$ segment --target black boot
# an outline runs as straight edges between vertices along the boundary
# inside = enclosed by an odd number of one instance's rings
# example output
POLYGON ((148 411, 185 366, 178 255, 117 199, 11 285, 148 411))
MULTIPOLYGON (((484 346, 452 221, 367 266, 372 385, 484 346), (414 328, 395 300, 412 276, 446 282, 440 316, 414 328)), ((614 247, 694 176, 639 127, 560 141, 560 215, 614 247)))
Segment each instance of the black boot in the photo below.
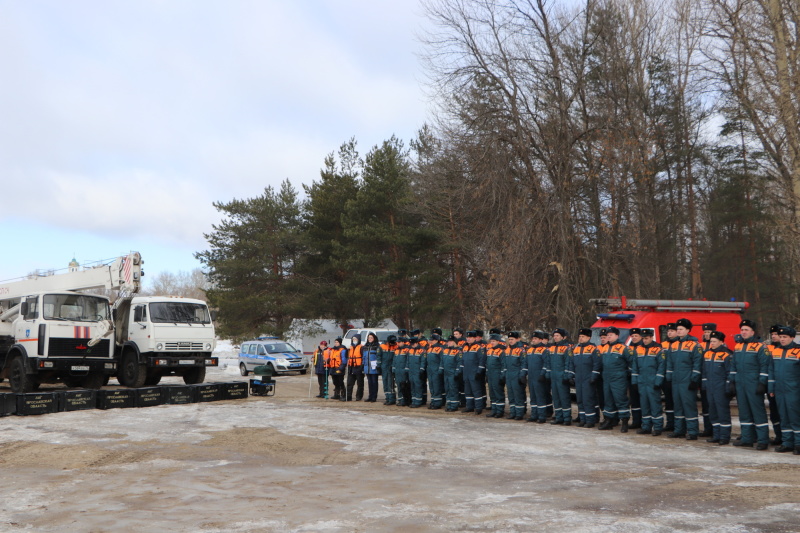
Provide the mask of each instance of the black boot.
POLYGON ((601 424, 598 428, 600 430, 609 430, 613 427, 613 423, 611 418, 606 418, 601 424))
POLYGON ((623 433, 627 433, 629 428, 629 423, 628 419, 623 419, 621 422, 621 427, 620 432, 623 433))

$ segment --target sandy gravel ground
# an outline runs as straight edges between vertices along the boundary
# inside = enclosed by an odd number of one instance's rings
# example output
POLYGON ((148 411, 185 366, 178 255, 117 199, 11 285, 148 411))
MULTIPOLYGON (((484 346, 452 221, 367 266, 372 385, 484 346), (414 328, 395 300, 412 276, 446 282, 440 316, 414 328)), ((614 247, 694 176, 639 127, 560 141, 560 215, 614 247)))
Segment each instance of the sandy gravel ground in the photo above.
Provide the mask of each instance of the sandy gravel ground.
MULTIPOLYGON (((0 531, 324 531, 329 532, 416 531, 609 531, 652 532, 683 531, 735 532, 750 531, 800 532, 800 456, 762 452, 657 437, 491 419, 481 416, 309 398, 309 376, 280 376, 276 397, 213 403, 102 411, 98 410, 0 419, 0 531)), ((207 381, 246 380, 228 371, 210 371, 207 381)))

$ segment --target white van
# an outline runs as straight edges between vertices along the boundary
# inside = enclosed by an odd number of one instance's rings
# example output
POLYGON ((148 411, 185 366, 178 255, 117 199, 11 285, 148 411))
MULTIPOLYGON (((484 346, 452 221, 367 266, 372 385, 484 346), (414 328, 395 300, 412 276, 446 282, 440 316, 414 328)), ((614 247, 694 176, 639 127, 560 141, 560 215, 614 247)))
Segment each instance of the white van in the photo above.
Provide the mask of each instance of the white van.
POLYGON ((351 347, 351 340, 354 335, 360 334, 361 338, 361 345, 365 344, 367 341, 367 335, 371 333, 375 334, 380 344, 381 343, 385 343, 389 335, 393 335, 397 336, 398 330, 378 328, 355 328, 347 331, 343 338, 342 343, 344 347, 351 347))

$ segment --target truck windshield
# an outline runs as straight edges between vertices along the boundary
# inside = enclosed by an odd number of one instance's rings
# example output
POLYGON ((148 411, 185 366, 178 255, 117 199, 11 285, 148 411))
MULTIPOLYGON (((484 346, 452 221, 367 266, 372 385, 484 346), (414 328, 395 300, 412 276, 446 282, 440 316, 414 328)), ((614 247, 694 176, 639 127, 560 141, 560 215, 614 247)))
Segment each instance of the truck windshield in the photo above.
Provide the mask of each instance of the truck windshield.
POLYGON ((45 319, 54 320, 64 320, 90 322, 95 322, 109 319, 109 304, 106 299, 87 295, 52 294, 48 294, 43 297, 43 315, 45 319))
POLYGON ((210 318, 207 306, 202 304, 198 304, 183 302, 161 302, 157 303, 150 303, 150 320, 154 323, 193 323, 206 324, 210 323, 210 318))

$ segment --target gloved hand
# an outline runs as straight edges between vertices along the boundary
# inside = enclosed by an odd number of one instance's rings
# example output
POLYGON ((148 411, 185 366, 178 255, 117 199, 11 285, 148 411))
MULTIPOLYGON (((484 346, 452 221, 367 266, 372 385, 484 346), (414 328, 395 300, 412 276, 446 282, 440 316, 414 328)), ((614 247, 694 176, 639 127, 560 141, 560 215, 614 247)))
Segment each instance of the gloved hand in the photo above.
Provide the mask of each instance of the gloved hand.
POLYGON ((762 395, 766 393, 767 391, 767 387, 764 383, 759 382, 756 387, 756 394, 758 395, 762 395))
POLYGON ((730 399, 734 398, 736 395, 736 388, 734 383, 727 383, 726 398, 730 399))
POLYGON ((561 382, 562 380, 562 384, 567 385, 571 384, 570 383, 570 378, 565 376, 563 376, 561 382))
POLYGON ((573 387, 577 386, 576 385, 576 382, 574 378, 570 378, 569 381, 569 385, 573 387))
POLYGON ((690 382, 687 389, 695 391, 699 389, 700 389, 700 383, 699 383, 695 381, 690 381, 690 382))
POLYGON ((522 385, 526 385, 527 383, 527 376, 523 374, 520 374, 518 378, 519 383, 522 385))
POLYGON ((537 381, 541 383, 545 383, 546 381, 546 379, 544 375, 540 375, 537 380, 537 381))

